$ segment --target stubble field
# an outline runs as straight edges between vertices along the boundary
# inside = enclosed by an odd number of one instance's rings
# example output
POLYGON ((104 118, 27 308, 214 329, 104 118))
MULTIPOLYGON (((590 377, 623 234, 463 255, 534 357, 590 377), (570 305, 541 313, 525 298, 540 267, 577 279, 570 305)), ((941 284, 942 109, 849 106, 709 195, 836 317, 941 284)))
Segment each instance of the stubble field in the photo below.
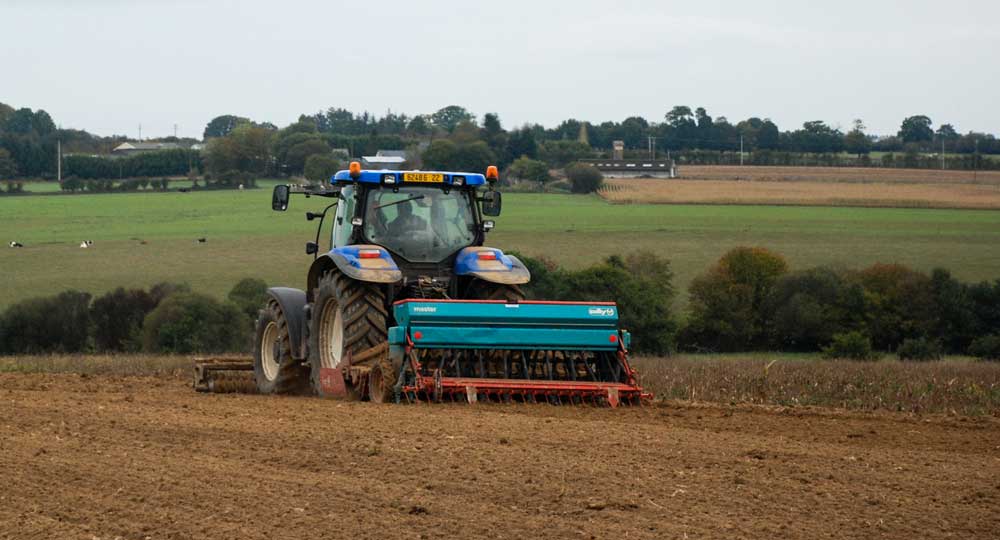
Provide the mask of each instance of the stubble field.
POLYGON ((617 410, 544 406, 386 405, 250 395, 205 395, 193 393, 186 380, 167 374, 144 376, 0 373, 0 470, 4 470, 4 488, 0 495, 0 538, 440 538, 821 538, 993 538, 1000 527, 1000 426, 995 418, 848 412, 807 407, 774 407, 674 402, 617 410))
POLYGON ((601 193, 603 198, 614 203, 791 205, 904 208, 1000 209, 1000 172, 944 171, 896 169, 786 167, 686 166, 681 168, 681 178, 669 180, 655 179, 609 179, 601 193))

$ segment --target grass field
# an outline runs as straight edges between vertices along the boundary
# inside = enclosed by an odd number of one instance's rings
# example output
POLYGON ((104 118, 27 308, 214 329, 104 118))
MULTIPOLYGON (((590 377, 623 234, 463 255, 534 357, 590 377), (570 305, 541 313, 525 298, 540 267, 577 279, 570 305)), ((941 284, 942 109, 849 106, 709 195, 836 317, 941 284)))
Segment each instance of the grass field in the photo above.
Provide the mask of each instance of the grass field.
MULTIPOLYGON (((23 191, 27 193, 36 194, 62 193, 60 184, 55 181, 27 180, 13 182, 22 182, 23 191)), ((184 177, 170 178, 170 189, 189 188, 192 186, 193 182, 184 177)), ((270 189, 280 180, 267 179, 257 181, 258 188, 270 189)), ((0 184, 0 187, 6 189, 6 184, 0 184)), ((204 185, 203 181, 200 185, 204 185)))
MULTIPOLYGON (((118 286, 139 287, 166 280, 188 282, 197 290, 222 297, 240 277, 254 276, 276 285, 302 286, 310 257, 304 255, 303 244, 314 236, 314 223, 304 221, 303 211, 320 209, 323 201, 295 198, 288 214, 271 212, 269 189, 238 191, 148 193, 0 198, 0 276, 0 307, 22 299, 73 288, 99 294, 118 286), (18 250, 4 247, 9 240, 18 240, 27 246, 18 250), (95 241, 90 250, 77 247, 84 238, 95 241)), ((488 243, 532 256, 544 255, 568 267, 578 268, 613 254, 647 248, 672 260, 680 289, 730 248, 740 245, 761 245, 785 254, 794 268, 826 263, 856 268, 876 262, 899 262, 924 270, 944 265, 965 281, 1000 278, 1000 211, 691 205, 610 205, 596 196, 508 194, 504 212, 488 243)))

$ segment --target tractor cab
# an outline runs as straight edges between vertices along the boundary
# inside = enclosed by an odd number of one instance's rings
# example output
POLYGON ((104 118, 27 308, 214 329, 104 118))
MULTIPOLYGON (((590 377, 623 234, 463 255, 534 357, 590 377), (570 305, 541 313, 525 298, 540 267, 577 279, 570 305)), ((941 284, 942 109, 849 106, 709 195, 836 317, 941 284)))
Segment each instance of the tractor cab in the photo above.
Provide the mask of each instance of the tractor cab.
POLYGON ((340 185, 341 203, 337 210, 332 232, 332 247, 340 247, 352 244, 369 244, 382 246, 402 262, 424 264, 441 262, 461 249, 469 246, 482 245, 486 231, 477 202, 477 188, 486 184, 483 174, 362 171, 357 179, 351 178, 349 171, 342 171, 331 180, 334 185, 340 185))
MULTIPOLYGON (((352 162, 350 169, 337 172, 323 189, 304 190, 305 195, 337 198, 320 213, 307 212, 307 219, 320 218, 315 241, 307 244, 306 251, 315 258, 313 275, 320 276, 333 265, 353 279, 388 285, 388 299, 395 300, 417 297, 465 297, 474 280, 511 285, 524 284, 531 278, 523 263, 497 249, 484 247, 486 234, 496 225, 490 218, 501 214, 501 194, 495 190, 497 170, 491 166, 485 173, 371 170, 362 170, 358 162, 352 162), (324 220, 331 211, 333 224, 330 230, 329 252, 321 255, 319 241, 324 220)), ((287 210, 289 186, 276 186, 272 206, 276 210, 287 210)))

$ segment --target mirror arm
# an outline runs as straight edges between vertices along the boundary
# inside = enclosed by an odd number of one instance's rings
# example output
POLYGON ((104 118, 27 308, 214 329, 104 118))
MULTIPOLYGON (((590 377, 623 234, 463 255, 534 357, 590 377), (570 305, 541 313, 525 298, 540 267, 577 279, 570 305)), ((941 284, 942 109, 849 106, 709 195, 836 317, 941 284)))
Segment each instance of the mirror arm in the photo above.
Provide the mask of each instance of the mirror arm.
MULTIPOLYGON (((318 249, 319 244, 319 239, 322 229, 323 224, 325 220, 328 210, 337 205, 339 201, 329 204, 319 215, 320 219, 317 229, 315 237, 315 242, 318 249)), ((318 250, 317 248, 317 252, 313 254, 315 261, 318 257, 318 250)), ((331 240, 331 250, 332 248, 332 238, 331 240)))

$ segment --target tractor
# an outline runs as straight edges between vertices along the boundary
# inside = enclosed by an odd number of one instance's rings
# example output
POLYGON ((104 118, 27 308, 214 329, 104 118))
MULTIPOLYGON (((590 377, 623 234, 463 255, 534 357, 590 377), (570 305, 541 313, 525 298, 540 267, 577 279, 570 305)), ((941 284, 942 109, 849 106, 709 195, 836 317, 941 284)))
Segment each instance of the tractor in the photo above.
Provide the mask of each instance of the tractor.
POLYGON ((306 394, 378 402, 449 401, 488 401, 635 403, 647 398, 627 360, 628 332, 619 329, 617 307, 611 302, 542 302, 526 300, 520 286, 530 282, 529 269, 515 256, 484 244, 502 209, 496 166, 481 173, 365 170, 356 161, 321 187, 274 186, 271 209, 286 212, 292 194, 333 200, 319 212, 306 212, 306 220, 319 220, 314 241, 306 243, 305 253, 312 256, 304 289, 272 287, 256 322, 253 362, 228 359, 199 361, 195 367, 195 388, 202 391, 255 391, 265 394, 306 394), (328 249, 321 252, 320 239, 325 221, 332 220, 328 249))

